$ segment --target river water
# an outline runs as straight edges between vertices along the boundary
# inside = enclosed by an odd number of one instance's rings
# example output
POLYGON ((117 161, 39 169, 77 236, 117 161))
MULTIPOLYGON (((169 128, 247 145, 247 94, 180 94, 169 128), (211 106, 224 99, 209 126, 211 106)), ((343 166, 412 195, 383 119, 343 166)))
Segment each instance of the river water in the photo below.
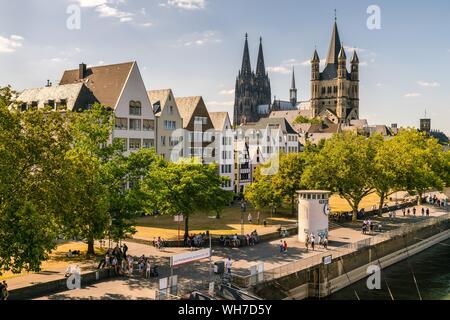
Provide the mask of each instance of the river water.
POLYGON ((450 239, 449 239, 428 249, 422 252, 381 271, 382 285, 381 290, 368 290, 366 283, 367 279, 362 280, 337 292, 328 298, 331 300, 356 300, 358 295, 360 300, 390 300, 392 299, 388 289, 389 288, 395 300, 418 300, 420 291, 423 300, 450 300, 450 239), (418 282, 416 287, 413 274, 418 282))

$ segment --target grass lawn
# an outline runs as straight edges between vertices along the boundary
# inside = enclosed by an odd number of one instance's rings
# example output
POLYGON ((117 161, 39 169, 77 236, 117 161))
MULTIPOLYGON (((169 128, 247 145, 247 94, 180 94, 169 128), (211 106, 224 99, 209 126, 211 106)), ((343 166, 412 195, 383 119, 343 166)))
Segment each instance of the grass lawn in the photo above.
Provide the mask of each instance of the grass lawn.
MULTIPOLYGON (((92 257, 87 259, 86 255, 87 251, 87 244, 76 242, 70 242, 59 245, 51 255, 49 260, 43 262, 41 268, 42 271, 51 271, 53 270, 58 271, 66 268, 70 264, 79 264, 81 268, 87 267, 96 263, 97 261, 96 257, 92 257), (75 251, 79 250, 81 253, 81 255, 70 259, 65 256, 70 250, 75 251)), ((24 272, 20 274, 14 274, 11 272, 7 272, 0 276, 0 280, 5 280, 29 274, 30 273, 24 272)), ((105 253, 105 250, 97 247, 95 248, 97 256, 105 253)))
MULTIPOLYGON (((220 220, 216 219, 212 214, 200 214, 190 217, 189 222, 189 228, 191 233, 196 234, 205 232, 208 230, 214 235, 218 236, 222 235, 241 234, 241 228, 240 222, 241 218, 241 210, 237 207, 225 209, 220 220)), ((174 218, 169 216, 158 216, 156 217, 146 217, 138 219, 136 228, 137 232, 133 237, 141 239, 152 240, 156 237, 161 237, 167 240, 178 240, 178 224, 174 222, 174 218)), ((247 220, 248 212, 252 213, 253 219, 256 223, 256 214, 253 209, 249 209, 244 218, 245 222, 245 233, 250 233, 256 229, 259 234, 264 234, 274 232, 282 225, 296 223, 298 219, 290 214, 290 209, 280 209, 281 212, 271 217, 270 210, 263 210, 261 213, 260 225, 249 225, 247 220), (264 219, 267 219, 268 227, 262 225, 264 219)), ((334 212, 352 211, 346 200, 334 195, 329 203, 334 212)), ((379 198, 375 193, 365 198, 361 203, 360 207, 366 209, 379 204, 379 198)), ((180 236, 183 237, 184 233, 184 223, 180 223, 180 236)))
MULTIPOLYGON (((196 234, 204 232, 208 230, 214 235, 229 235, 241 233, 241 210, 237 207, 234 207, 225 209, 220 219, 216 219, 214 214, 197 214, 189 218, 189 226, 190 232, 196 234)), ((136 228, 138 231, 134 237, 136 238, 153 240, 154 238, 159 236, 167 240, 176 240, 178 237, 178 223, 174 222, 174 218, 170 216, 158 216, 156 217, 146 217, 138 219, 136 228)), ((257 214, 252 208, 244 214, 244 227, 245 233, 250 233, 256 229, 259 234, 263 234, 273 232, 281 225, 291 224, 296 223, 296 218, 282 210, 282 213, 277 214, 272 218, 269 210, 265 210, 261 212, 260 221, 260 225, 256 225, 257 214), (250 225, 248 222, 248 212, 252 213, 255 224, 250 225), (268 227, 262 226, 264 219, 267 219, 268 227)), ((180 234, 182 238, 184 234, 184 223, 180 223, 180 234)))

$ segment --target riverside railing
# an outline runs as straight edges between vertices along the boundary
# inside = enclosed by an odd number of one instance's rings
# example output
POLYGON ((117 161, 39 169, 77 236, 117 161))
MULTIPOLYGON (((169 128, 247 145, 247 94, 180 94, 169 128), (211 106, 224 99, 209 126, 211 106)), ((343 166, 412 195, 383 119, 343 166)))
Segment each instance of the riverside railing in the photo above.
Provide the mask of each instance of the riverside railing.
POLYGON ((271 281, 293 274, 302 270, 311 268, 319 265, 323 263, 323 258, 331 255, 335 258, 360 250, 364 248, 373 246, 382 242, 401 236, 405 235, 424 228, 428 226, 435 225, 450 219, 450 213, 437 217, 432 217, 421 221, 379 234, 373 237, 338 247, 332 249, 310 257, 286 264, 263 272, 263 274, 241 276, 243 275, 232 275, 232 282, 236 285, 242 288, 248 288, 255 285, 271 281))

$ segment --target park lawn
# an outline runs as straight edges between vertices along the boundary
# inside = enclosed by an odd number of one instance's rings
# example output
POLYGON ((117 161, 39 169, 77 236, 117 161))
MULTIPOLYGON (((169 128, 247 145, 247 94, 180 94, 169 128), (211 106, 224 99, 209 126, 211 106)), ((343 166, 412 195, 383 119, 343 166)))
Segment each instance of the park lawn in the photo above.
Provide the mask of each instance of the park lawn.
MULTIPOLYGON (((216 236, 224 235, 241 234, 241 227, 240 223, 241 217, 241 212, 239 207, 235 207, 225 209, 220 220, 213 218, 214 214, 199 214, 191 216, 189 220, 189 227, 190 233, 195 234, 202 233, 207 231, 216 236)), ((171 216, 154 216, 138 218, 136 227, 137 233, 133 236, 139 239, 152 240, 157 237, 161 237, 167 240, 178 240, 178 225, 171 216)), ((293 224, 297 222, 297 218, 292 216, 289 208, 284 208, 279 210, 281 213, 271 216, 270 209, 261 211, 260 225, 249 225, 247 220, 248 212, 251 212, 255 221, 257 215, 252 208, 244 215, 245 224, 244 229, 245 233, 250 233, 256 229, 260 235, 275 232, 282 225, 293 224), (267 219, 268 227, 262 225, 264 219, 267 219)), ((352 211, 346 200, 334 195, 330 201, 331 209, 335 212, 339 212, 352 211)), ((375 194, 371 194, 364 199, 361 203, 360 208, 368 208, 379 204, 379 197, 375 194)), ((180 223, 180 236, 183 237, 184 233, 184 223, 180 223)))
MULTIPOLYGON (((333 212, 348 212, 352 211, 352 209, 346 200, 342 198, 337 195, 333 195, 330 199, 330 207, 333 212)), ((361 202, 359 206, 360 209, 365 208, 365 209, 370 208, 374 205, 378 206, 380 201, 380 197, 377 194, 373 193, 364 198, 361 202)))
MULTIPOLYGON (((87 248, 87 244, 78 242, 69 242, 57 246, 57 247, 50 255, 49 260, 42 262, 41 271, 59 271, 63 269, 66 269, 69 264, 79 264, 82 269, 87 268, 97 263, 97 258, 93 257, 88 259, 86 258, 87 248), (75 251, 79 250, 82 254, 80 256, 69 259, 65 256, 70 250, 75 251)), ((26 275, 31 273, 25 272, 18 274, 14 274, 11 272, 6 272, 2 275, 0 275, 0 280, 5 280, 26 275)), ((105 249, 97 247, 95 249, 97 255, 101 255, 105 253, 105 249)))
MULTIPOLYGON (((189 225, 190 233, 195 234, 202 233, 207 231, 216 236, 224 235, 241 234, 241 211, 239 207, 226 208, 221 216, 221 219, 215 219, 215 215, 211 213, 207 214, 203 213, 191 216, 189 219, 189 225)), ((156 237, 161 237, 167 240, 177 240, 178 236, 178 223, 174 222, 173 216, 154 216, 137 219, 137 233, 133 236, 136 238, 152 240, 156 237)), ((289 214, 283 213, 278 214, 271 217, 270 210, 265 210, 261 211, 260 221, 260 225, 256 225, 256 221, 257 215, 253 209, 249 209, 244 215, 244 229, 245 233, 250 233, 256 229, 259 234, 264 234, 274 232, 282 225, 293 224, 297 222, 296 218, 289 214), (248 224, 248 212, 252 213, 254 224, 248 224), (268 227, 263 226, 264 219, 267 219, 268 227)), ((184 234, 184 222, 180 224, 180 234, 182 238, 184 234)))

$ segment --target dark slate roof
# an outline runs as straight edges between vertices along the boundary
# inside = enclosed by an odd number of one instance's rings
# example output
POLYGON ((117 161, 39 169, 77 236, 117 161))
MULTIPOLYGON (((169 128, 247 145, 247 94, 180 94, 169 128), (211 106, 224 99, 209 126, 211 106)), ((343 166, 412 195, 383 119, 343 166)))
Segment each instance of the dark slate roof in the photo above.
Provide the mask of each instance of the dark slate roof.
MULTIPOLYGON (((320 80, 330 80, 337 79, 338 75, 338 65, 332 64, 328 64, 320 75, 320 80)), ((350 80, 351 78, 350 72, 349 74, 347 71, 347 80, 350 80)))
POLYGON ((340 51, 341 51, 341 43, 337 25, 336 21, 334 24, 332 36, 329 48, 328 56, 327 57, 326 64, 337 64, 340 51))
POLYGON ((135 62, 129 62, 127 63, 109 65, 87 68, 86 73, 83 79, 79 79, 79 69, 69 70, 65 71, 59 85, 82 83, 86 85, 100 103, 111 108, 115 108, 126 82, 135 62))
POLYGON ((281 131, 286 134, 298 134, 285 118, 264 118, 262 119, 256 123, 254 123, 242 126, 241 127, 246 130, 247 129, 265 130, 270 125, 278 125, 281 131))

